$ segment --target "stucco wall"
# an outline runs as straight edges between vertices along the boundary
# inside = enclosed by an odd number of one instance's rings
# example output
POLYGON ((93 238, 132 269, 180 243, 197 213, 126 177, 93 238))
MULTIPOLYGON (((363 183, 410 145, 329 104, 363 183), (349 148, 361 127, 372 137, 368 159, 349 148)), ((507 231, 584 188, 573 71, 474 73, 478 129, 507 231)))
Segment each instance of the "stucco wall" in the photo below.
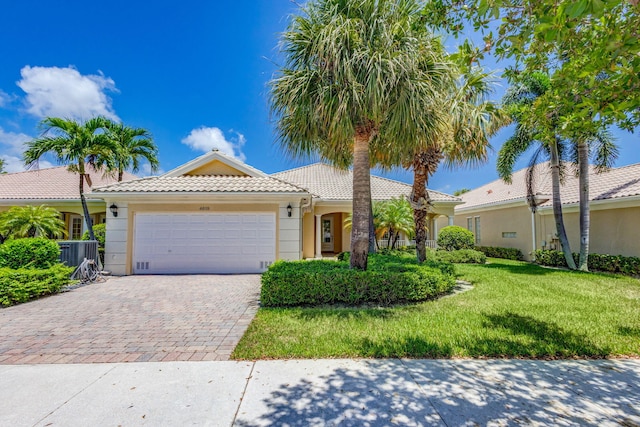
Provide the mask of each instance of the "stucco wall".
MULTIPOLYGON (((479 246, 489 246, 513 248, 519 249, 525 256, 525 258, 530 259, 529 255, 532 250, 532 234, 531 215, 530 211, 526 205, 519 207, 513 207, 502 209, 489 210, 482 212, 463 212, 455 215, 454 224, 467 229, 467 218, 472 218, 475 234, 475 217, 480 217, 480 238, 479 246), (515 233, 517 237, 503 237, 503 233, 515 233)), ((447 224, 447 217, 438 218, 438 229, 441 231, 447 224)), ((538 214, 536 217, 537 228, 542 220, 538 214)))
MULTIPOLYGON (((590 224, 590 252, 593 253, 632 256, 640 257, 640 206, 611 209, 598 209, 592 205, 590 224)), ((564 222, 572 252, 578 253, 580 249, 579 220, 579 213, 573 209, 563 213, 564 222)), ((540 239, 547 240, 549 235, 555 233, 555 223, 552 212, 545 212, 541 222, 540 239)))

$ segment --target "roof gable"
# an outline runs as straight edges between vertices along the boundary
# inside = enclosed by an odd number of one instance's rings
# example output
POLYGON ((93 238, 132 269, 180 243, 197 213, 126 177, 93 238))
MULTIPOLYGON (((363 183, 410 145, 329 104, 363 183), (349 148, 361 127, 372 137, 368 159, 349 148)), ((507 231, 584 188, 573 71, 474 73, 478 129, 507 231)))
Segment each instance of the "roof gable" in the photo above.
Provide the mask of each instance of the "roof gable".
POLYGON ((217 150, 205 154, 164 174, 163 177, 196 176, 239 176, 262 177, 267 177, 267 174, 217 150))

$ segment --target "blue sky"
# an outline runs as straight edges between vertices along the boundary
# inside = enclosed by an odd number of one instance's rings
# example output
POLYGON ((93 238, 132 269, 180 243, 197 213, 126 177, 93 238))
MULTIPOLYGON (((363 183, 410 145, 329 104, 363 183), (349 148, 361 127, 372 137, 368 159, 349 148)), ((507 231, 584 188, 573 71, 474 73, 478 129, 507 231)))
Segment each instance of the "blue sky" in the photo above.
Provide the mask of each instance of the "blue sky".
MULTIPOLYGON (((159 1, 151 3, 116 0, 107 3, 68 1, 63 4, 25 0, 3 4, 3 24, 0 28, 0 155, 6 161, 9 172, 24 169, 20 159, 23 142, 39 135, 38 122, 45 116, 84 118, 99 114, 123 121, 127 125, 146 128, 152 133, 159 148, 162 171, 167 171, 217 146, 269 174, 309 162, 289 159, 277 146, 269 114, 267 82, 273 77, 279 62, 277 47, 279 33, 286 28, 288 15, 298 9, 291 0, 257 0, 250 2, 159 1)), ((482 168, 455 170, 440 169, 428 184, 430 188, 448 192, 464 187, 473 188, 495 179, 495 154, 482 168)), ((617 165, 640 162, 637 135, 617 132, 621 155, 617 165)), ((511 130, 505 129, 492 140, 496 152, 511 130)), ((387 175, 410 183, 411 174, 400 170, 387 175)), ((498 100, 505 87, 495 93, 498 100)))

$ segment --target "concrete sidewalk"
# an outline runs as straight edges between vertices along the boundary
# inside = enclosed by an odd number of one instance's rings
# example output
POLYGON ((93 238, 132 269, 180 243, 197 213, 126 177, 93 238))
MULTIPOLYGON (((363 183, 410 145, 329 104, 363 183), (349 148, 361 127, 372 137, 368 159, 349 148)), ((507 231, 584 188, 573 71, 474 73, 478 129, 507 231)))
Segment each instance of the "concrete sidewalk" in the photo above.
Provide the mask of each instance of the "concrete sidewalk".
POLYGON ((360 426, 483 425, 640 426, 640 360, 595 361, 447 360, 301 360, 297 361, 222 362, 181 362, 114 364, 43 365, 0 365, 0 426, 172 426, 193 425, 220 426, 360 426))

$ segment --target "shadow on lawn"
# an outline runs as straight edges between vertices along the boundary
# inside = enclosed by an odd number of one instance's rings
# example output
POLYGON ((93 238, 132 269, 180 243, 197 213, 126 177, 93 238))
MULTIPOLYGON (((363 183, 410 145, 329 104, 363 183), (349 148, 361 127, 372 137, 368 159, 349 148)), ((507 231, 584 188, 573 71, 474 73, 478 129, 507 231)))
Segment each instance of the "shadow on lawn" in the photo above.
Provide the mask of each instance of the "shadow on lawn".
POLYGON ((253 380, 261 384, 255 393, 245 396, 234 426, 377 426, 400 425, 413 426, 436 425, 581 425, 594 426, 606 424, 635 425, 640 421, 639 366, 631 362, 591 361, 571 361, 549 362, 513 360, 457 360, 421 360, 407 361, 390 359, 363 361, 341 360, 325 365, 303 361, 281 361, 282 373, 275 377, 261 377, 258 369, 253 380))
POLYGON ((342 320, 359 319, 389 319, 398 315, 393 308, 378 308, 356 307, 326 306, 328 307, 309 308, 305 308, 294 314, 297 317, 306 320, 311 320, 323 318, 333 318, 342 320))
POLYGON ((500 270, 508 272, 514 274, 537 275, 544 275, 557 273, 559 271, 569 271, 556 269, 544 268, 536 264, 527 263, 515 265, 510 264, 494 263, 483 264, 484 268, 491 270, 500 270))
POLYGON ((419 336, 406 337, 376 341, 369 338, 362 339, 359 345, 360 353, 363 357, 383 358, 387 357, 430 358, 447 358, 463 356, 478 357, 519 357, 541 359, 549 359, 579 357, 599 358, 608 356, 611 352, 609 348, 601 348, 594 344, 587 336, 565 331, 556 324, 542 321, 533 318, 512 313, 508 313, 501 315, 485 315, 486 319, 482 326, 492 335, 491 331, 510 330, 509 336, 478 336, 470 335, 457 341, 457 349, 449 345, 427 340, 419 336))
POLYGON ((630 337, 640 338, 640 328, 634 327, 633 327, 622 326, 618 328, 619 333, 626 336, 632 336, 630 337))

